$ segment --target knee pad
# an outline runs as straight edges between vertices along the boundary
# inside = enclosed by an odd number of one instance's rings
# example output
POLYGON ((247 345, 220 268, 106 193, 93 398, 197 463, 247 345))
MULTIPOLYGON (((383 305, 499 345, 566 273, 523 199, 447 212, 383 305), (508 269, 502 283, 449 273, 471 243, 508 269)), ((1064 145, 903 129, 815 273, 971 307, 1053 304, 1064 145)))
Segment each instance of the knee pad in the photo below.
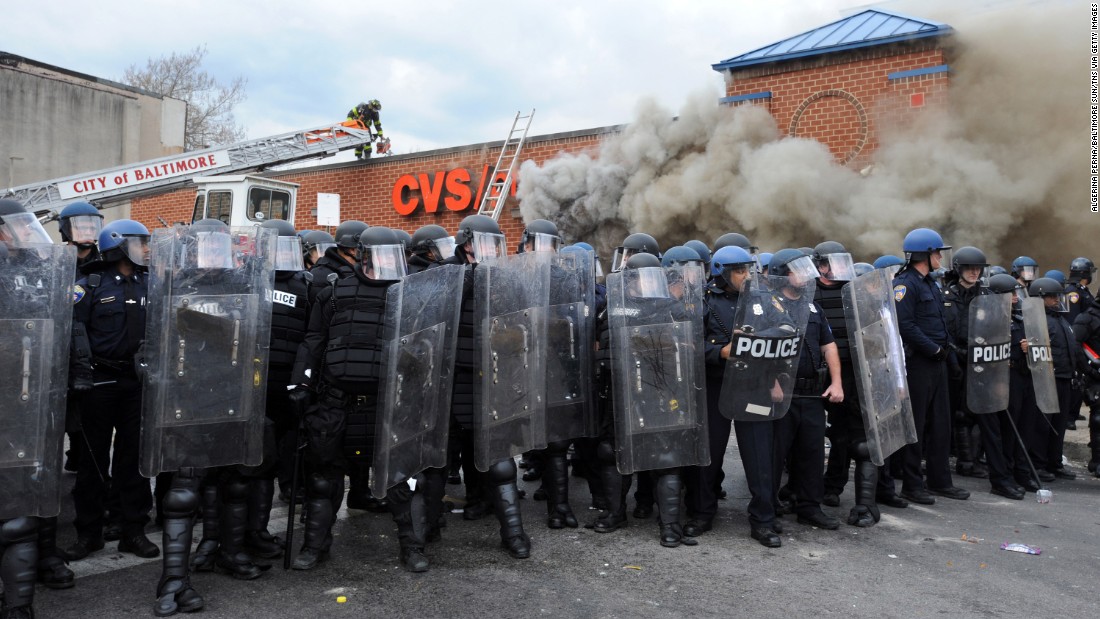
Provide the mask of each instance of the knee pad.
POLYGON ((318 473, 314 473, 310 475, 309 484, 309 493, 314 496, 328 497, 332 493, 334 484, 332 480, 318 473))
POLYGON ((183 518, 191 516, 198 507, 198 495, 192 487, 179 487, 174 485, 165 496, 162 505, 164 509, 166 518, 183 518))
POLYGON ((35 533, 37 529, 37 519, 30 517, 19 517, 3 522, 0 526, 0 543, 6 545, 21 542, 29 541, 34 538, 35 533))
POLYGON ((596 451, 597 458, 601 463, 608 464, 614 464, 616 460, 615 456, 615 452, 610 440, 601 440, 597 446, 596 451))
POLYGON ((495 485, 499 485, 515 481, 517 472, 515 461, 510 458, 492 464, 486 474, 489 481, 495 485))
POLYGON ((866 441, 860 441, 851 445, 852 454, 855 459, 860 461, 869 460, 870 458, 870 452, 866 441))
POLYGON ((233 475, 228 478, 223 480, 219 488, 222 502, 227 503, 242 503, 247 500, 249 485, 248 481, 239 475, 233 475))

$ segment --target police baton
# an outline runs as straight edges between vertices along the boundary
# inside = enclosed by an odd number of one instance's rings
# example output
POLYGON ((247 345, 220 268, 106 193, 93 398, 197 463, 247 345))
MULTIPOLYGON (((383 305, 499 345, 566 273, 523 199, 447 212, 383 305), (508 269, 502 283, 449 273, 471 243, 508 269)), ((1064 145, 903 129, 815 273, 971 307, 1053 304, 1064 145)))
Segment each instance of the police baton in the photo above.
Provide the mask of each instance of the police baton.
POLYGON ((300 471, 302 467, 302 452, 309 444, 305 440, 306 434, 303 430, 305 412, 309 407, 310 393, 304 389, 299 389, 291 392, 288 396, 293 410, 298 418, 298 423, 295 429, 293 438, 294 452, 287 525, 285 536, 286 540, 286 547, 283 560, 283 569, 289 571, 292 557, 297 498, 300 482, 300 471))

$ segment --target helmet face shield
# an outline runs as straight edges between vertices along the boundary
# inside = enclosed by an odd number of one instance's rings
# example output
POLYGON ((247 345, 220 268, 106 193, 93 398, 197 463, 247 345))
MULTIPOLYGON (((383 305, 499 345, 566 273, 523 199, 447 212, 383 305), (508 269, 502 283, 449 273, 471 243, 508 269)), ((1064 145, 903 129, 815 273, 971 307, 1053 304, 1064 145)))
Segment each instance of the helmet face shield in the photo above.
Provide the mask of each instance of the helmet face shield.
POLYGON ((200 269, 228 269, 233 267, 232 250, 232 240, 229 234, 222 232, 198 232, 196 238, 195 266, 200 269))
POLYGON ((304 269, 304 264, 303 253, 301 249, 301 239, 296 236, 292 237, 282 236, 278 236, 276 244, 275 269, 278 271, 300 271, 304 269))
POLYGON ((611 268, 611 272, 617 272, 622 271, 625 264, 629 259, 631 257, 637 253, 637 250, 620 246, 615 249, 612 259, 611 268))
POLYGON ((811 258, 807 256, 803 256, 785 264, 789 271, 788 277, 789 285, 796 287, 803 287, 818 277, 819 273, 811 258))
POLYGON ((816 267, 819 276, 830 281, 850 281, 855 279, 855 275, 852 257, 850 253, 835 253, 822 256, 816 261, 816 267))
POLYGON ((404 244, 395 245, 374 245, 364 248, 363 259, 365 272, 368 277, 375 280, 401 280, 407 273, 404 244))
POLYGON ((103 226, 103 220, 102 216, 96 215, 78 215, 67 218, 70 239, 76 244, 89 245, 94 244, 98 238, 103 226))
POLYGON ((142 267, 147 267, 149 263, 149 237, 145 236, 126 236, 120 245, 120 249, 124 254, 134 265, 142 267))
POLYGON ((558 252, 561 245, 561 240, 558 236, 540 233, 528 234, 527 242, 530 244, 526 251, 543 252, 558 252))
POLYGON ((505 238, 503 234, 499 234, 479 232, 475 231, 470 242, 472 247, 472 253, 475 260, 480 262, 488 259, 502 257, 506 255, 506 251, 505 238))
POLYGON ((668 278, 664 269, 660 267, 645 267, 624 270, 621 275, 625 278, 626 290, 629 295, 636 298, 670 298, 668 278))
POLYGON ((450 236, 432 240, 432 250, 436 253, 438 262, 449 259, 454 256, 456 244, 453 236, 450 236))
POLYGON ((1014 269, 1016 271, 1018 278, 1028 282, 1034 281, 1038 276, 1037 269, 1039 268, 1035 266, 1021 266, 1014 269))
POLYGON ((29 213, 17 213, 3 216, 3 222, 0 226, 0 240, 8 243, 13 247, 25 247, 36 244, 52 244, 52 240, 34 214, 29 213))
POLYGON ((1060 293, 1056 294, 1044 294, 1043 297, 1044 304, 1047 308, 1060 313, 1065 313, 1069 312, 1069 305, 1065 293, 1060 293))

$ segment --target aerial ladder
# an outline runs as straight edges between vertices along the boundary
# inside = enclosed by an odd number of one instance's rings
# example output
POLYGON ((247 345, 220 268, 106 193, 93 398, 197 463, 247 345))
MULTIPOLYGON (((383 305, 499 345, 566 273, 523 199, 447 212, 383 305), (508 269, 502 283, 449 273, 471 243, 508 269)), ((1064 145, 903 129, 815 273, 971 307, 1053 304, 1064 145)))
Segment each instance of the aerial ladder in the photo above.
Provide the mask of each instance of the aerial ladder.
POLYGON ((529 115, 523 116, 521 111, 517 111, 514 121, 508 136, 503 144, 496 164, 493 168, 491 173, 493 179, 488 185, 482 196, 477 213, 491 217, 495 221, 499 221, 501 211, 510 191, 517 163, 528 133, 535 111, 533 108, 529 115), (505 174, 502 179, 499 173, 506 159, 508 160, 505 174), (519 122, 526 121, 521 128, 519 122))
POLYGON ((372 143, 371 131, 360 121, 350 120, 341 123, 199 150, 62 178, 0 190, 0 197, 17 200, 43 220, 53 219, 64 205, 75 200, 90 201, 99 208, 141 196, 170 191, 192 184, 192 179, 206 173, 222 175, 261 171, 270 167, 308 159, 330 156, 341 151, 372 143))

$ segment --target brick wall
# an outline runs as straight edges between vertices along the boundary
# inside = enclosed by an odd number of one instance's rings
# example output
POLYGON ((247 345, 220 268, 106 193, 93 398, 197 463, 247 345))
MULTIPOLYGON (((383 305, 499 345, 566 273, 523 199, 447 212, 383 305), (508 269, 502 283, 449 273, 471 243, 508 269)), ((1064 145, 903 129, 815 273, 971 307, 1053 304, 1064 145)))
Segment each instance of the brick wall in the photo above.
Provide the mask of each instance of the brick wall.
MULTIPOLYGON (((296 224, 299 228, 316 229, 317 193, 334 193, 340 195, 341 220, 358 219, 371 224, 403 229, 411 233, 425 224, 437 224, 453 232, 464 217, 476 213, 485 170, 496 164, 500 149, 500 142, 480 144, 409 155, 374 158, 368 161, 268 173, 275 178, 300 184, 296 209, 296 224), (470 205, 459 211, 449 210, 443 199, 451 195, 443 185, 436 212, 428 213, 423 202, 408 216, 400 215, 394 205, 394 186, 402 176, 411 175, 419 182, 423 179, 434 185, 442 179, 435 176, 458 168, 469 169, 469 185, 474 195, 470 205)), ((597 149, 601 138, 616 129, 604 128, 563 134, 529 137, 520 160, 532 160, 540 164, 563 152, 573 153, 597 149)), ((152 228, 160 226, 157 215, 170 222, 190 222, 196 191, 192 188, 152 197, 136 199, 132 202, 131 217, 152 228)), ((512 195, 507 200, 499 221, 511 248, 517 243, 523 228, 513 187, 512 195)), ((422 196, 423 192, 414 190, 405 194, 406 200, 422 196)))
POLYGON ((913 111, 944 103, 949 73, 942 72, 890 80, 890 74, 945 65, 947 61, 941 42, 933 40, 882 46, 735 70, 727 75, 726 95, 732 97, 770 91, 770 98, 747 101, 741 104, 763 105, 774 116, 781 131, 794 136, 814 138, 826 144, 838 162, 858 169, 868 163, 882 133, 911 120, 913 111))

